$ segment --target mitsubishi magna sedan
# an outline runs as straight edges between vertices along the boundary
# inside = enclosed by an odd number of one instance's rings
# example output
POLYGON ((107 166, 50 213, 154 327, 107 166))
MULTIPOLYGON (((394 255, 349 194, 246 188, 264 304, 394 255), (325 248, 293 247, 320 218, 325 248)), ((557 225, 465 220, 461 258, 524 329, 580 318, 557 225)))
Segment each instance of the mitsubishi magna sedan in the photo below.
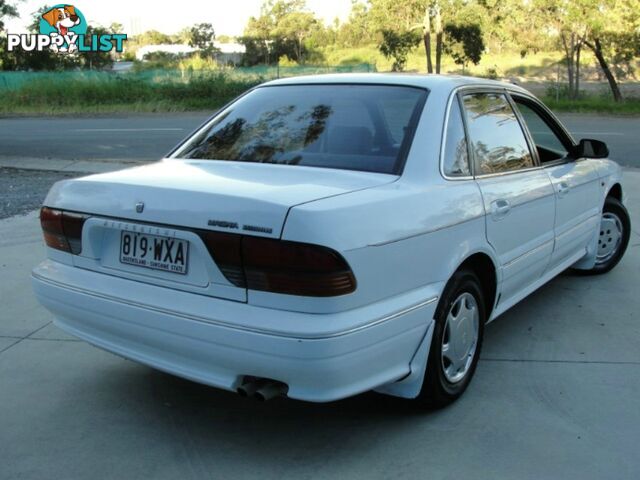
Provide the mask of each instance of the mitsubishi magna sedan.
POLYGON ((485 325, 567 268, 594 274, 608 273, 621 259, 629 242, 630 222, 623 201, 620 167, 608 159, 607 145, 591 138, 576 142, 541 102, 518 86, 488 80, 458 77, 366 74, 314 76, 273 81, 254 88, 222 109, 162 160, 149 165, 56 183, 46 198, 40 216, 48 258, 33 271, 33 287, 40 302, 54 314, 58 327, 105 350, 178 376, 264 400, 280 395, 313 402, 333 401, 371 390, 410 399, 432 408, 450 404, 466 390, 477 366, 485 325))

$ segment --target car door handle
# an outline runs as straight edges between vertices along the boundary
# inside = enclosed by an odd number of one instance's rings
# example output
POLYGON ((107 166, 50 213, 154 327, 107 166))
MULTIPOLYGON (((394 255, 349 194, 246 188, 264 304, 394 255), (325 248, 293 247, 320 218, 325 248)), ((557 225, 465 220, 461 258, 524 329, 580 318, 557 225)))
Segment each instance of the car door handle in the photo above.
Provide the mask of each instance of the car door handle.
POLYGON ((510 204, 507 200, 503 199, 499 199, 491 203, 491 215, 495 220, 499 220, 505 217, 509 212, 511 208, 510 204))
POLYGON ((569 184, 568 183, 563 181, 563 182, 558 183, 557 190, 558 197, 563 197, 569 192, 570 188, 569 184))

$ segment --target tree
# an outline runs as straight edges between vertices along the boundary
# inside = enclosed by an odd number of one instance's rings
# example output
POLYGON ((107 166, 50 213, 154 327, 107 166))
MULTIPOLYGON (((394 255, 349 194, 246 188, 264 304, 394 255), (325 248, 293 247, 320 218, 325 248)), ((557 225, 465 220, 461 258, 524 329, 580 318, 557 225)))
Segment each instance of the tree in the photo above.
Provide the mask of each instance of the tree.
POLYGON ((630 60, 640 56, 640 33, 599 33, 585 40, 585 45, 592 50, 605 77, 610 87, 613 97, 616 102, 622 101, 623 97, 613 70, 610 66, 607 58, 612 58, 616 64, 626 64, 630 71, 630 60))
POLYGON ((260 62, 260 56, 264 59, 265 64, 270 64, 270 44, 273 42, 272 37, 272 32, 275 22, 270 13, 266 11, 266 5, 263 4, 261 17, 250 17, 244 32, 244 36, 240 40, 246 47, 245 59, 251 66, 260 62))
POLYGON ((585 20, 582 10, 582 0, 533 0, 523 7, 531 23, 533 23, 540 34, 556 38, 556 47, 560 49, 564 55, 564 62, 567 72, 568 85, 567 92, 570 99, 577 98, 579 91, 580 67, 581 50, 586 31, 585 20))
MULTIPOLYGON (((0 35, 0 69, 4 70, 12 68, 14 63, 14 56, 10 54, 12 53, 7 51, 7 42, 6 37, 0 35)), ((18 16, 15 6, 6 2, 6 0, 0 0, 0 33, 4 32, 4 21, 5 19, 18 16)))
POLYGON ((212 56, 217 50, 214 43, 215 39, 215 33, 213 27, 210 23, 200 23, 193 26, 190 30, 190 37, 188 43, 191 46, 199 49, 202 56, 212 56))
POLYGON ((295 45, 295 59, 298 63, 303 61, 303 43, 306 38, 311 35, 312 31, 318 27, 318 22, 312 13, 300 11, 294 11, 284 15, 278 23, 273 31, 274 36, 293 41, 295 45))
POLYGON ((472 23, 481 26, 487 16, 487 11, 481 3, 492 0, 395 0, 369 0, 371 7, 370 11, 372 26, 387 31, 389 25, 398 25, 397 29, 401 31, 422 31, 422 38, 425 50, 427 69, 428 73, 433 73, 434 69, 432 58, 432 37, 435 33, 435 73, 440 73, 445 40, 443 25, 447 23, 467 24, 472 23))
POLYGON ((636 0, 533 0, 528 5, 528 13, 538 29, 550 36, 555 36, 564 54, 568 80, 568 93, 570 98, 575 98, 579 93, 581 54, 583 47, 591 49, 595 56, 601 69, 607 80, 615 100, 620 101, 622 96, 617 84, 614 71, 610 66, 610 61, 623 61, 633 55, 634 47, 634 36, 628 34, 640 32, 640 14, 636 0))
POLYGON ((624 64, 628 66, 631 59, 640 56, 640 13, 636 0, 623 0, 613 1, 607 0, 597 5, 597 14, 591 15, 587 24, 587 29, 583 43, 593 52, 604 75, 610 87, 614 99, 617 103, 623 99, 614 71, 610 66, 610 61, 619 64, 624 64))
POLYGON ((441 9, 438 3, 436 3, 432 10, 434 13, 435 20, 436 42, 436 74, 440 74, 441 58, 443 46, 443 34, 441 14, 441 9))
MULTIPOLYGON (((111 66, 113 62, 113 59, 110 52, 91 51, 89 52, 83 52, 78 55, 79 59, 84 67, 93 70, 103 69, 111 66)), ((88 25, 86 34, 88 38, 92 35, 105 35, 111 33, 111 30, 98 26, 88 25)))
POLYGON ((172 44, 172 37, 156 30, 150 30, 138 35, 134 39, 135 43, 140 46, 150 45, 167 44, 172 44))
POLYGON ((350 14, 348 20, 344 23, 335 25, 336 37, 336 43, 342 46, 349 47, 354 47, 374 43, 376 31, 371 28, 371 21, 370 8, 364 3, 357 0, 352 0, 352 5, 350 14))
POLYGON ((433 68, 431 52, 431 13, 428 7, 425 10, 423 21, 423 40, 426 54, 427 68, 427 73, 433 73, 433 68))
MULTIPOLYGON (((373 28, 383 33, 383 45, 390 39, 393 46, 399 40, 388 34, 385 40, 383 31, 389 31, 389 26, 396 26, 396 31, 405 32, 414 32, 414 37, 418 30, 422 29, 422 38, 424 42, 428 73, 433 73, 433 68, 431 54, 431 38, 433 23, 432 17, 435 12, 432 0, 406 0, 402 1, 392 0, 368 0, 371 6, 370 11, 371 24, 373 28)), ((437 70, 439 73, 439 63, 437 63, 437 70)))
POLYGON ((262 58, 266 64, 273 63, 283 56, 298 62, 303 61, 307 51, 306 40, 316 31, 322 27, 314 15, 306 10, 306 4, 304 0, 268 0, 261 6, 261 13, 259 17, 251 17, 240 40, 246 47, 245 62, 249 64, 258 63, 258 58, 262 58))
POLYGON ((395 72, 403 71, 405 67, 408 53, 420 42, 420 37, 413 31, 408 31, 400 33, 390 30, 382 30, 383 41, 379 46, 380 51, 386 58, 393 58, 394 62, 391 69, 395 72))
POLYGON ((122 33, 124 32, 124 28, 122 24, 117 22, 112 22, 107 30, 112 33, 122 33))
POLYGON ((479 25, 483 34, 483 40, 488 49, 496 53, 500 53, 505 50, 518 51, 523 57, 530 51, 537 51, 547 49, 551 45, 550 38, 547 32, 543 31, 533 22, 529 7, 531 0, 477 0, 465 4, 463 9, 455 12, 449 23, 474 23, 479 25))
POLYGON ((445 44, 445 52, 451 56, 456 64, 461 65, 464 69, 469 62, 477 65, 480 61, 483 52, 485 47, 480 27, 476 24, 465 25, 447 24, 444 29, 447 40, 445 44))
POLYGON ((17 9, 14 5, 9 3, 5 0, 0 0, 0 32, 4 31, 4 21, 6 18, 17 17, 18 15, 17 9))
POLYGON ((368 0, 370 7, 369 14, 372 29, 376 31, 390 30, 392 28, 396 31, 405 31, 413 30, 429 4, 428 0, 368 0))
POLYGON ((188 45, 192 40, 192 36, 191 27, 185 27, 172 36, 172 43, 179 44, 184 44, 188 45))
POLYGON ((216 38, 218 42, 223 43, 232 43, 235 41, 234 37, 233 37, 229 35, 216 35, 216 38))

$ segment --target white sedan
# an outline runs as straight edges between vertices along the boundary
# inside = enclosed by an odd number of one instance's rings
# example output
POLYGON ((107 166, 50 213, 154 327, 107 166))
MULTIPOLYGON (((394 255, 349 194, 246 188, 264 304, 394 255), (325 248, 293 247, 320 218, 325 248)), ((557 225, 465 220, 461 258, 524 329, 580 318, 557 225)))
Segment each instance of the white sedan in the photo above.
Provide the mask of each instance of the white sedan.
POLYGON ((606 145, 596 140, 575 141, 543 104, 522 88, 505 83, 462 77, 370 74, 314 76, 273 81, 254 88, 221 110, 161 161, 146 166, 59 182, 50 190, 40 214, 48 258, 33 270, 33 288, 40 302, 53 313, 58 327, 99 347, 175 375, 264 400, 277 395, 317 402, 337 400, 371 390, 411 399, 431 407, 441 407, 460 397, 472 378, 481 350, 484 326, 568 267, 592 273, 606 273, 619 262, 629 242, 630 222, 622 202, 621 169, 609 159, 606 145))

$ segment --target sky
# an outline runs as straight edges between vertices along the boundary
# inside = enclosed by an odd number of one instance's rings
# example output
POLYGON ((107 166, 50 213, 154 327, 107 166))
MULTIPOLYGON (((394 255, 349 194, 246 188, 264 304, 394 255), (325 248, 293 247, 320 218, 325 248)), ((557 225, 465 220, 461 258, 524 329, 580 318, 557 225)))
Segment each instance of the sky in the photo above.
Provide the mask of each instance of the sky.
MULTIPOLYGON (((154 1, 112 0, 70 0, 69 3, 81 10, 88 22, 107 26, 114 22, 122 23, 125 33, 132 35, 153 29, 169 34, 175 33, 185 27, 204 22, 212 24, 217 35, 241 35, 249 17, 259 15, 262 0, 180 0, 176 1, 158 0, 154 1)), ((344 21, 350 12, 351 0, 307 0, 308 9, 329 24, 337 17, 344 21)), ((6 32, 11 33, 24 33, 33 13, 44 5, 56 5, 59 0, 16 0, 20 18, 6 21, 6 32)))

